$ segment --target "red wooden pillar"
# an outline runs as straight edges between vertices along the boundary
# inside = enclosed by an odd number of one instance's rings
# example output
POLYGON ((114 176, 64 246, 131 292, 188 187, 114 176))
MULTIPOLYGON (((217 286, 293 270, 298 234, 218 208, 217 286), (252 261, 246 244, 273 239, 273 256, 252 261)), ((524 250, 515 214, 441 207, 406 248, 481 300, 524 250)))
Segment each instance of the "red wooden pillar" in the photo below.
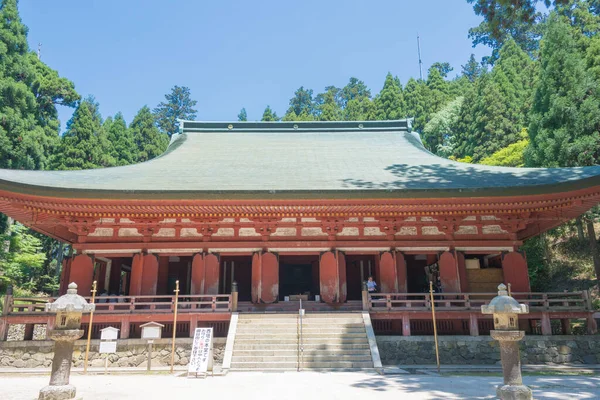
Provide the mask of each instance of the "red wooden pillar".
POLYGON ((258 252, 253 254, 252 260, 251 273, 251 299, 254 304, 258 304, 260 301, 261 286, 262 264, 262 253, 258 252))
POLYGON ((396 271, 398 286, 398 293, 408 293, 407 274, 407 266, 404 254, 400 252, 396 252, 396 271))
POLYGON ((466 267, 465 256, 463 252, 456 252, 456 257, 459 276, 460 288, 462 292, 468 292, 469 290, 468 284, 466 267))
POLYGON ((398 291, 397 270, 395 261, 393 256, 391 252, 382 252, 379 257, 379 281, 380 291, 383 293, 397 293, 398 291))
POLYGON ((264 303, 273 303, 277 301, 279 296, 279 264, 277 255, 273 253, 267 252, 262 255, 261 270, 261 301, 264 303))
POLYGON ((267 252, 268 253, 255 253, 252 258, 251 287, 251 294, 252 302, 256 304, 261 303, 273 303, 278 301, 279 295, 279 262, 276 254, 267 252))
POLYGON ((92 258, 86 254, 79 254, 73 258, 69 270, 69 277, 67 285, 72 282, 76 283, 78 287, 78 294, 85 297, 87 296, 91 296, 91 292, 94 272, 94 263, 92 258))
POLYGON ((62 269, 60 279, 59 294, 62 295, 66 294, 67 289, 68 287, 70 275, 70 270, 73 258, 71 257, 65 257, 62 262, 62 269))
POLYGON ((204 260, 204 255, 199 253, 198 253, 193 256, 192 264, 191 279, 191 287, 190 294, 204 294, 205 275, 204 260))
POLYGON ((340 303, 345 301, 347 296, 345 255, 337 250, 336 252, 325 252, 320 257, 319 271, 320 283, 320 295, 324 302, 329 303, 340 303))
POLYGON ((213 294, 211 295, 219 294, 219 259, 217 255, 213 254, 205 254, 204 257, 204 294, 213 294))
POLYGON ((159 256, 158 263, 158 271, 157 290, 157 294, 162 295, 169 295, 173 293, 167 293, 168 287, 168 278, 169 260, 169 256, 159 256))
POLYGON ((157 256, 153 254, 148 254, 144 256, 142 275, 141 295, 157 295, 158 270, 159 265, 157 256))
POLYGON ((442 254, 439 259, 439 267, 440 279, 443 291, 449 293, 453 293, 460 292, 460 282, 458 268, 455 257, 453 253, 447 251, 442 254))
POLYGON ((338 265, 339 287, 339 302, 342 303, 346 302, 347 298, 347 286, 346 265, 345 254, 336 250, 337 260, 338 265))
POLYGON ((129 288, 129 296, 138 296, 142 294, 142 281, 144 262, 144 254, 134 254, 132 261, 129 288))
POLYGON ((523 253, 514 251, 514 252, 505 253, 502 258, 502 266, 504 278, 506 284, 511 283, 511 292, 530 292, 530 285, 526 259, 523 253))

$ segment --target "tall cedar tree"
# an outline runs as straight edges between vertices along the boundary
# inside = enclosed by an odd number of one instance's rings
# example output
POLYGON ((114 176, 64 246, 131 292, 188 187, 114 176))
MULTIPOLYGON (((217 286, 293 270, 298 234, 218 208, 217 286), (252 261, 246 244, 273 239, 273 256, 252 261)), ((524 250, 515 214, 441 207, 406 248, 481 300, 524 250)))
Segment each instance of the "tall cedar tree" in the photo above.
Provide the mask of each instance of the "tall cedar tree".
POLYGON ((271 109, 269 105, 268 104, 265 110, 264 109, 263 115, 261 121, 270 122, 280 121, 279 120, 279 118, 275 112, 271 109))
POLYGON ((130 129, 137 149, 137 159, 141 162, 152 159, 162 154, 167 148, 169 140, 167 135, 159 131, 155 123, 155 118, 148 107, 145 106, 140 109, 130 125, 130 129))
POLYGON ((239 114, 238 115, 238 121, 247 121, 247 113, 245 108, 242 108, 239 114))
POLYGON ((421 80, 415 80, 414 78, 410 78, 407 83, 404 89, 404 96, 406 107, 406 117, 414 119, 413 128, 418 131, 422 130, 426 123, 425 114, 425 83, 421 80))
POLYGON ((73 115, 67 124, 67 129, 62 138, 58 152, 53 156, 53 169, 64 170, 70 170, 89 169, 114 165, 114 160, 110 155, 111 150, 103 128, 100 114, 98 110, 98 105, 92 97, 88 97, 80 102, 73 115))
POLYGON ((520 140, 520 131, 528 125, 527 114, 530 108, 533 80, 533 64, 527 54, 518 47, 514 41, 508 40, 499 53, 499 57, 491 72, 483 74, 467 92, 460 114, 454 152, 455 156, 460 158, 470 156, 477 161, 489 156, 501 149, 520 140))
POLYGON ((465 65, 461 66, 462 70, 462 75, 468 79, 472 84, 480 76, 483 71, 483 67, 477 61, 474 54, 471 54, 469 59, 465 65))
POLYGON ((326 92, 318 95, 317 98, 317 107, 318 119, 321 121, 337 121, 341 120, 342 116, 342 111, 340 103, 340 89, 332 86, 326 88, 326 92))
POLYGON ((405 110, 404 99, 401 87, 398 80, 394 78, 390 72, 388 72, 382 89, 375 99, 375 118, 378 120, 394 120, 403 118, 405 115, 405 110))
POLYGON ((445 105, 441 110, 434 114, 423 130, 422 138, 425 145, 432 152, 443 157, 447 157, 451 155, 453 151, 458 125, 457 127, 461 107, 464 99, 463 97, 458 97, 445 105))
POLYGON ((571 28, 564 19, 553 13, 549 19, 547 29, 541 44, 540 61, 541 65, 530 118, 531 120, 529 131, 530 145, 526 151, 525 158, 527 166, 559 167, 596 165, 600 160, 599 154, 600 142, 600 99, 599 82, 595 80, 593 71, 586 70, 585 55, 577 45, 576 30, 571 28))
POLYGON ((74 107, 79 97, 70 81, 59 77, 57 73, 44 64, 29 50, 27 42, 27 28, 21 21, 18 11, 16 0, 0 0, 0 167, 5 168, 34 169, 44 169, 48 167, 49 157, 58 144, 59 134, 59 124, 56 107, 57 104, 74 107))
POLYGON ((306 89, 302 86, 295 91, 294 96, 290 99, 289 103, 289 107, 282 120, 289 121, 299 120, 300 116, 302 115, 306 116, 314 114, 314 110, 313 89, 306 89))
POLYGON ((179 132, 179 124, 178 120, 194 120, 198 114, 195 108, 197 101, 191 99, 190 94, 190 89, 186 87, 174 86, 169 94, 165 95, 166 102, 162 102, 153 110, 159 129, 170 137, 179 132))
POLYGON ((127 126, 122 114, 120 112, 115 115, 114 119, 110 117, 105 120, 103 127, 109 141, 112 145, 112 150, 111 155, 115 160, 117 166, 129 165, 135 163, 137 160, 137 154, 136 147, 133 135, 131 131, 127 126))

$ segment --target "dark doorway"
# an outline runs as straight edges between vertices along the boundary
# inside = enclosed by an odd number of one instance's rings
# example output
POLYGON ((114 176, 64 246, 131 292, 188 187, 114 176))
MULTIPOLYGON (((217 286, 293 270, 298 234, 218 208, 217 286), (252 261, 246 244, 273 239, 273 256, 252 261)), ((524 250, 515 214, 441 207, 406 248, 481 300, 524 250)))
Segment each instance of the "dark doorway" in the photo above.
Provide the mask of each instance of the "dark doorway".
POLYGON ((231 285, 234 280, 238 285, 238 301, 251 301, 251 282, 252 260, 252 256, 223 256, 220 260, 220 293, 225 294, 231 294, 231 285))
POLYGON ((407 268, 407 288, 409 293, 422 293, 429 292, 429 284, 425 270, 425 268, 428 264, 427 255, 405 255, 405 257, 407 268))
POLYGON ((377 282, 375 263, 375 255, 346 255, 346 266, 347 288, 347 300, 362 300, 362 282, 367 280, 369 276, 373 276, 375 281, 377 282))
POLYGON ((296 295, 307 295, 309 300, 314 300, 314 296, 319 294, 319 287, 318 256, 281 256, 279 267, 279 294, 280 300, 284 300, 285 296, 296 295))

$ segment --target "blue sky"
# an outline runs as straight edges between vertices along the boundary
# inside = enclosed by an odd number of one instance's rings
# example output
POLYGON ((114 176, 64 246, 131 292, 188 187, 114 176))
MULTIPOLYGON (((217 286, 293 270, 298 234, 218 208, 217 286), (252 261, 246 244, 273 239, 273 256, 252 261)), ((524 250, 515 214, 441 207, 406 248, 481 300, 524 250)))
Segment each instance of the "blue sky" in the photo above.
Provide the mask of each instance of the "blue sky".
MULTIPOLYGON (((20 0, 20 11, 23 22, 29 27, 29 43, 33 50, 42 42, 42 60, 74 82, 79 93, 95 96, 104 117, 122 111, 128 124, 142 106, 156 107, 173 85, 188 86, 197 102, 198 120, 235 120, 242 106, 247 109, 249 120, 259 120, 267 104, 282 116, 296 88, 304 86, 319 92, 327 85, 344 86, 352 75, 365 81, 374 95, 381 89, 387 71, 399 76, 403 84, 412 76, 418 77, 416 34, 420 33, 424 71, 435 61, 448 61, 457 73, 473 52, 478 57, 489 54, 489 49, 480 46, 474 49, 467 36, 469 28, 478 25, 480 21, 466 0, 372 0, 368 1, 340 0, 269 1, 97 0, 68 0, 54 1, 20 0)), ((61 108, 60 115, 63 129, 73 110, 61 108)))

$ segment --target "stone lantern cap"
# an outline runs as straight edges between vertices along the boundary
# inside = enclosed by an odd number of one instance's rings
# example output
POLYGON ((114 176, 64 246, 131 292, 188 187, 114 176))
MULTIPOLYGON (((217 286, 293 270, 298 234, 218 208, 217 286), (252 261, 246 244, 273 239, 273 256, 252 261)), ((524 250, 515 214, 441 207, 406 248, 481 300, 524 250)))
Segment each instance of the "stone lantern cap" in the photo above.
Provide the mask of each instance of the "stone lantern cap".
POLYGON ((520 304, 512 297, 508 295, 507 288, 503 283, 498 286, 498 296, 494 297, 488 305, 481 305, 481 312, 484 314, 527 314, 529 311, 527 304, 520 304))
POLYGON ((73 282, 69 284, 67 294, 61 296, 51 303, 47 303, 45 306, 45 311, 52 313, 65 312, 88 313, 96 309, 94 304, 90 304, 81 296, 77 294, 77 284, 73 282))

